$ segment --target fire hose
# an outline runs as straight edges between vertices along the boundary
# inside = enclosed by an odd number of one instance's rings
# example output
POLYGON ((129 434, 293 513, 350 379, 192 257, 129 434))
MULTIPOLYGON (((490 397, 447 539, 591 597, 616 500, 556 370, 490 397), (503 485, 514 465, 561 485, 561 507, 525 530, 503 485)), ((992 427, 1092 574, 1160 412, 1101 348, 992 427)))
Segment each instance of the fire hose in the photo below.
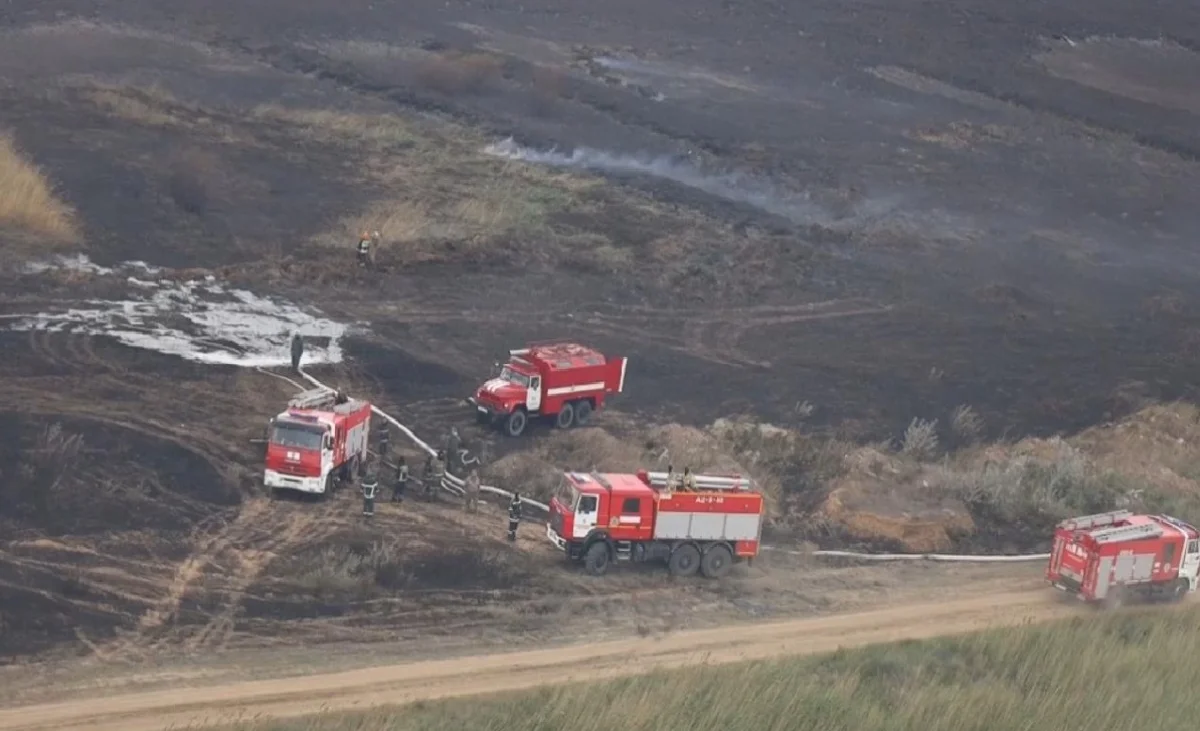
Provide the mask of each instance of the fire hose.
MULTIPOLYGON (((922 561, 972 563, 1010 563, 1044 561, 1049 558, 1050 553, 1019 555, 959 555, 937 554, 898 554, 894 553, 874 554, 835 550, 803 551, 774 546, 762 545, 761 550, 800 556, 813 556, 882 562, 905 561, 922 561)), ((373 404, 372 411, 393 425, 423 451, 432 456, 437 456, 437 450, 421 439, 409 428, 373 404)), ((462 479, 447 472, 442 476, 441 489, 461 497, 465 492, 462 479)), ((480 491, 502 496, 511 499, 515 493, 493 486, 480 484, 480 491)), ((301 369, 298 374, 316 387, 330 389, 325 384, 301 369)), ((550 508, 547 504, 521 496, 522 502, 548 513, 550 508)), ((303 386, 288 378, 260 368, 261 372, 287 381, 302 390, 303 386)))

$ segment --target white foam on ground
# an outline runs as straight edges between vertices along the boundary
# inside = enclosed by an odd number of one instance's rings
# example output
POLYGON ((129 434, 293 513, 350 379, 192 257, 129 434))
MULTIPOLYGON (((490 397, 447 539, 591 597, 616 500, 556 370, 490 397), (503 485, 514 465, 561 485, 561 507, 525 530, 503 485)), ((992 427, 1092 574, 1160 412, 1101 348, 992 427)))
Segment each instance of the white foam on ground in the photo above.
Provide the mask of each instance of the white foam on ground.
POLYGON ((63 268, 105 276, 124 276, 131 287, 130 298, 122 301, 86 300, 74 303, 68 309, 6 319, 4 324, 9 330, 59 332, 110 336, 129 346, 147 349, 201 363, 254 367, 290 365, 290 338, 298 330, 306 339, 303 361, 305 365, 342 362, 344 355, 339 342, 349 327, 296 306, 229 287, 211 277, 183 282, 145 279, 144 275, 159 271, 141 262, 130 262, 114 268, 99 267, 83 257, 73 257, 29 266, 31 273, 63 268), (312 339, 328 339, 328 345, 313 343, 312 339), (132 270, 143 274, 142 278, 126 274, 132 270))

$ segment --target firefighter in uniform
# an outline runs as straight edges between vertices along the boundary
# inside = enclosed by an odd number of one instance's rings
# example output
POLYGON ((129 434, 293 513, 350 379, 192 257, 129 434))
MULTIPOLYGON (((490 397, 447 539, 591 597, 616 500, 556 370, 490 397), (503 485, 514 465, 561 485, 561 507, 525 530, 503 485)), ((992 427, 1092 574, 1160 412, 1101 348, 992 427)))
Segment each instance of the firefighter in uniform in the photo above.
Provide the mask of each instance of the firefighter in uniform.
POLYGON ((451 427, 450 431, 445 441, 446 469, 449 472, 456 475, 460 473, 462 468, 460 451, 461 443, 461 439, 456 427, 451 427))
POLYGON ((304 344, 302 336, 296 330, 291 340, 291 363, 293 372, 300 373, 300 364, 304 349, 304 344))
POLYGON ((690 471, 690 467, 685 466, 682 478, 682 490, 688 492, 696 492, 696 485, 695 476, 690 471))
POLYGON ((373 463, 368 463, 361 485, 361 489, 363 496, 363 516, 370 519, 374 514, 374 507, 378 486, 377 471, 373 463))
POLYGON ((423 489, 422 492, 426 498, 430 497, 433 493, 433 489, 431 486, 435 478, 435 471, 434 456, 427 455, 423 468, 421 480, 423 489))
POLYGON ((476 513, 478 510, 478 502, 480 491, 480 479, 476 470, 471 470, 464 481, 464 509, 470 513, 476 513))
POLYGON ((364 231, 360 237, 357 247, 356 253, 357 265, 361 268, 368 268, 374 263, 374 240, 373 236, 364 231))
POLYGON ((508 530, 507 539, 511 542, 516 542, 517 532, 522 515, 522 502, 519 493, 514 493, 509 505, 508 514, 508 530))
POLYGON ((433 461, 433 469, 431 479, 426 482, 425 488, 427 497, 433 498, 438 494, 445 476, 445 469, 446 457, 444 451, 439 450, 436 455, 433 461))
POLYGON ((381 462, 386 461, 390 451, 390 431, 388 423, 384 420, 380 420, 377 430, 378 448, 379 455, 381 462))
POLYGON ((392 496, 392 502, 402 502, 406 491, 409 474, 409 470, 404 455, 399 455, 397 459, 396 473, 392 496))
POLYGON ((673 492, 679 490, 679 481, 678 476, 673 471, 673 466, 668 464, 665 485, 665 490, 668 492, 673 492))

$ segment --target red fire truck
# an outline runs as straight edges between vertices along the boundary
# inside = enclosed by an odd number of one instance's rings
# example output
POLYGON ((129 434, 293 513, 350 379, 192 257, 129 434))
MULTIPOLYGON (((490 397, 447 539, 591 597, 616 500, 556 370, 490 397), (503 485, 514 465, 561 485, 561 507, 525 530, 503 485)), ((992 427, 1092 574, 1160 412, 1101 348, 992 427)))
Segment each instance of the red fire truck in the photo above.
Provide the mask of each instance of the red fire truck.
POLYGON ((1200 561, 1200 530, 1169 515, 1136 515, 1126 509, 1065 520, 1058 525, 1045 577, 1052 586, 1088 602, 1100 602, 1112 607, 1118 606, 1127 598, 1166 599, 1177 600, 1196 590, 1200 561))
POLYGON ((592 413, 602 408, 608 395, 623 392, 627 363, 626 357, 608 357, 593 349, 574 343, 545 343, 510 351, 510 359, 500 370, 499 375, 482 384, 468 401, 475 407, 480 423, 501 423, 505 434, 515 437, 523 433, 530 417, 538 416, 553 419, 556 426, 564 429, 587 423, 592 413))
POLYGON ((354 480, 358 475, 360 465, 366 460, 370 425, 371 405, 364 401, 346 398, 332 390, 317 388, 299 394, 288 402, 288 409, 272 419, 269 426, 264 483, 273 496, 280 489, 295 490, 310 494, 325 495, 332 492, 336 479, 354 480))
POLYGON ((672 576, 691 576, 699 572, 712 579, 725 575, 734 561, 751 559, 758 554, 763 518, 764 500, 747 479, 736 476, 697 476, 695 491, 667 490, 667 473, 648 473, 644 470, 632 475, 567 472, 551 503, 546 535, 572 561, 581 562, 589 575, 603 575, 612 562, 665 562, 672 576))

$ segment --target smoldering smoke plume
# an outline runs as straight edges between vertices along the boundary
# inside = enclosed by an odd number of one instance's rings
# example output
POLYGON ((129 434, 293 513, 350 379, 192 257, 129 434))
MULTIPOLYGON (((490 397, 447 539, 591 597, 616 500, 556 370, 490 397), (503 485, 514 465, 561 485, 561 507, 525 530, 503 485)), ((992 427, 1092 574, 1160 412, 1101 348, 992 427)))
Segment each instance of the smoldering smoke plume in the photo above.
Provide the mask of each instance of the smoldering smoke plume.
POLYGON ((747 204, 802 225, 831 223, 831 215, 805 195, 791 194, 768 182, 740 173, 711 173, 690 161, 664 156, 649 157, 612 153, 588 147, 576 147, 568 154, 555 150, 538 150, 521 145, 510 138, 486 146, 485 152, 494 156, 557 167, 589 170, 615 174, 635 174, 661 178, 729 201, 747 204))

